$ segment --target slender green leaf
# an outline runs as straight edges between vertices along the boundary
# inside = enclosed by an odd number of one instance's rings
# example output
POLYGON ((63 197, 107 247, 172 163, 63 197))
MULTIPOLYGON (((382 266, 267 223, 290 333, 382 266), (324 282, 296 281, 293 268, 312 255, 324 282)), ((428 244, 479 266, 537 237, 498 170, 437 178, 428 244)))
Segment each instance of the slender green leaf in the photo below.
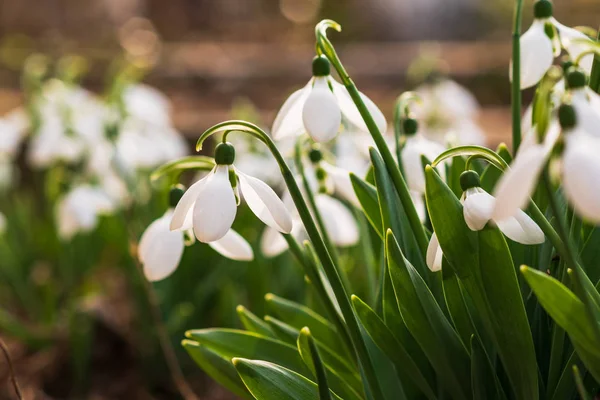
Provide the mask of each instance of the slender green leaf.
POLYGON ((585 371, 585 367, 576 352, 572 352, 564 367, 557 385, 553 392, 551 397, 546 397, 552 400, 560 400, 573 398, 576 391, 576 386, 573 373, 573 366, 577 365, 579 369, 585 371))
POLYGON ((241 322, 245 329, 251 332, 254 332, 261 335, 274 338, 275 334, 269 325, 269 324, 262 320, 254 314, 241 305, 237 305, 236 311, 241 322))
POLYGON ((378 201, 377 192, 376 188, 369 183, 361 179, 352 173, 350 173, 350 177, 353 187, 363 211, 367 219, 377 234, 383 239, 383 234, 382 219, 378 201))
POLYGON ((300 304, 269 293, 265 297, 265 302, 270 313, 298 330, 306 326, 310 329, 312 334, 315 339, 329 347, 333 351, 343 356, 351 359, 352 356, 348 354, 349 350, 345 348, 344 344, 339 335, 335 326, 328 321, 323 317, 309 308, 300 304))
POLYGON ((267 315, 264 319, 271 329, 275 334, 277 338, 283 342, 293 345, 296 343, 296 339, 298 335, 298 331, 289 325, 284 323, 277 319, 267 315))
POLYGON ((433 296, 416 270, 404 257, 392 233, 388 230, 387 239, 387 246, 389 271, 399 307, 406 325, 427 356, 437 374, 439 380, 446 390, 454 399, 463 399, 470 398, 471 393, 470 376, 470 362, 468 354, 464 346, 436 302, 433 296))
POLYGON ((600 227, 595 227, 585 243, 581 252, 581 260, 589 278, 593 282, 598 282, 600 278, 600 227))
POLYGON ((311 335, 309 328, 305 327, 300 330, 300 335, 298 336, 297 345, 301 356, 307 365, 313 372, 317 379, 320 400, 330 400, 331 398, 329 387, 327 381, 327 376, 317 348, 311 335))
MULTIPOLYGON (((258 400, 314 400, 319 398, 319 391, 316 383, 293 371, 283 367, 266 361, 252 360, 240 358, 233 358, 233 364, 242 380, 252 395, 258 400)), ((333 399, 342 399, 332 392, 333 399)))
POLYGON ((183 340, 182 345, 197 364, 213 379, 218 383, 239 397, 246 399, 252 399, 252 397, 241 380, 232 363, 230 358, 226 358, 194 341, 190 340, 183 340))
POLYGON ((471 339, 471 374, 473 393, 473 399, 499 399, 497 400, 506 399, 500 384, 497 378, 495 371, 481 343, 475 334, 471 339))
POLYGON ((433 383, 432 370, 425 371, 427 378, 403 346, 375 312, 365 303, 356 296, 352 296, 352 302, 356 312, 363 326, 376 345, 387 355, 394 364, 402 382, 404 387, 415 386, 428 398, 434 400, 436 397, 434 390, 432 389, 433 383))

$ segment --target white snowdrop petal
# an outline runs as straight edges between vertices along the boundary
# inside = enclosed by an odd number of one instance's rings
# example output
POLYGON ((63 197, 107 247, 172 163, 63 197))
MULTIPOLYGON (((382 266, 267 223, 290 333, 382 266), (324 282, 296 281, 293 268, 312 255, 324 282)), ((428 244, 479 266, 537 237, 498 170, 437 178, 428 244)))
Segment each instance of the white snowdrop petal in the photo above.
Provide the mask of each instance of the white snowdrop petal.
POLYGON ((426 259, 427 265, 432 272, 440 271, 442 267, 443 252, 439 244, 439 242, 435 233, 432 234, 427 250, 426 259))
POLYGON ((170 231, 169 226, 170 217, 169 212, 162 217, 152 223, 143 234, 139 244, 138 251, 139 258, 143 266, 144 274, 149 281, 158 281, 164 279, 173 273, 179 264, 184 250, 184 242, 183 233, 178 231, 170 231))
POLYGON ((243 196, 253 213, 262 221, 267 225, 272 227, 284 233, 290 233, 292 229, 292 220, 287 208, 271 187, 258 179, 245 174, 236 169, 240 184, 240 188, 243 196))
MULTIPOLYGON (((578 42, 583 40, 592 41, 584 33, 560 23, 553 18, 553 23, 556 27, 559 33, 562 45, 564 46, 572 60, 576 60, 582 53, 590 48, 578 42)), ((593 54, 588 54, 581 59, 579 66, 585 69, 588 76, 591 72, 594 57, 593 54)))
POLYGON ((271 227, 267 227, 264 232, 261 238, 261 253, 265 256, 269 258, 274 257, 282 253, 288 249, 288 245, 281 233, 277 230, 271 227))
POLYGON ((350 210, 339 201, 333 198, 323 194, 319 194, 315 198, 316 203, 320 213, 324 221, 325 227, 332 241, 336 246, 345 247, 355 245, 359 240, 359 230, 355 219, 350 210))
MULTIPOLYGON (((344 85, 341 84, 333 79, 329 79, 333 88, 333 92, 338 101, 340 109, 343 115, 350 123, 363 132, 368 132, 368 129, 358 109, 344 85)), ((361 98, 369 111, 381 133, 385 134, 387 130, 387 122, 385 117, 381 111, 372 100, 362 93, 360 93, 361 98)))
POLYGON ((600 109, 596 108, 597 104, 597 100, 592 92, 585 89, 581 89, 573 91, 572 100, 572 104, 575 110, 577 119, 577 127, 587 133, 600 137, 600 109))
POLYGON ((463 204, 463 214, 467 225, 471 230, 476 231, 483 229, 491 217, 494 206, 495 199, 488 193, 482 191, 474 194, 467 195, 463 204))
POLYGON ((242 261, 251 261, 254 257, 253 251, 250 245, 243 237, 233 230, 231 228, 222 238, 216 241, 208 243, 210 247, 225 257, 233 260, 242 261))
POLYGON ((314 81, 314 85, 309 95, 304 104, 302 111, 302 118, 304 127, 313 140, 317 142, 326 142, 332 140, 337 134, 341 125, 341 111, 337 100, 329 88, 325 77, 317 77, 314 81))
POLYGON ((551 66, 554 60, 552 43, 549 37, 546 35, 544 21, 540 20, 535 20, 529 29, 522 35, 520 40, 521 48, 521 89, 525 89, 536 85, 543 77, 551 66))
POLYGON ((233 190, 230 183, 229 178, 228 166, 224 165, 217 165, 214 170, 214 174, 208 178, 205 184, 199 192, 193 210, 193 228, 197 239, 202 242, 207 243, 215 241, 222 238, 230 229, 234 221, 237 210, 237 205, 233 190))
POLYGON ((215 168, 209 174, 195 183, 187 189, 178 203, 175 208, 170 225, 170 230, 186 230, 190 228, 190 219, 193 212, 193 207, 197 199, 199 194, 203 189, 209 179, 214 174, 215 168))
POLYGON ((544 234, 540 227, 525 213, 521 210, 518 210, 516 214, 513 216, 503 220, 494 220, 494 222, 502 232, 506 236, 513 241, 528 245, 538 244, 543 243, 545 239, 544 234))
MULTIPOLYGON (((425 156, 428 160, 432 161, 445 150, 443 146, 419 135, 415 135, 407 139, 401 155, 403 168, 409 189, 421 193, 425 193, 425 179, 424 170, 422 162, 422 156, 425 156)), ((441 164, 437 169, 441 176, 445 181, 445 171, 441 164)))
POLYGON ((322 161, 321 165, 326 172, 333 183, 335 192, 341 197, 356 207, 361 208, 360 203, 356 195, 350 179, 350 175, 349 171, 343 169, 322 161))
POLYGON ((285 138, 299 135, 304 133, 304 126, 302 120, 302 110, 305 102, 311 92, 312 79, 305 87, 294 92, 284 103, 278 113, 274 121, 271 133, 274 139, 279 140, 285 138))
POLYGON ((568 134, 567 144, 563 158, 563 185, 564 191, 569 203, 573 205, 575 212, 583 218, 595 224, 600 223, 600 159, 597 154, 600 150, 600 139, 582 132, 572 132, 568 134))
POLYGON ((504 172, 496 186, 493 194, 496 199, 492 217, 496 220, 501 220, 514 216, 518 209, 525 208, 529 201, 531 195, 535 188, 539 176, 549 152, 541 145, 536 144, 523 151, 519 151, 516 157, 511 164, 510 169, 504 172))

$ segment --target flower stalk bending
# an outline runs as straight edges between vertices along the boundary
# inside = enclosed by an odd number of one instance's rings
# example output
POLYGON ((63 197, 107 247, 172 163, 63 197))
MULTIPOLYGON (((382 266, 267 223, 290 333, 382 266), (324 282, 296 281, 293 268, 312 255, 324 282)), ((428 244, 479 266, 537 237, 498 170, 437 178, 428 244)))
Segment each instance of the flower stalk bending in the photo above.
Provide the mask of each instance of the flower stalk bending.
POLYGON ((273 141, 264 131, 257 126, 245 121, 227 121, 216 125, 204 132, 198 140, 196 149, 200 150, 204 141, 214 133, 223 131, 227 132, 238 131, 246 133, 258 139, 266 145, 278 164, 285 182, 309 237, 322 264, 325 273, 330 283, 344 318, 353 347, 362 366, 374 399, 382 399, 383 397, 378 380, 356 317, 353 310, 349 297, 344 287, 338 270, 332 259, 306 204, 293 173, 273 141))
POLYGON ((317 50, 328 58, 331 63, 334 67, 360 113, 385 163, 406 213, 414 235, 420 250, 420 253, 424 259, 427 250, 428 242, 425 232, 416 209, 412 201, 408 187, 401 173, 398 165, 383 136, 369 111, 356 86, 346 71, 337 54, 332 44, 326 36, 326 31, 329 27, 341 32, 341 26, 334 21, 330 20, 323 20, 316 26, 315 31, 317 43, 317 50))

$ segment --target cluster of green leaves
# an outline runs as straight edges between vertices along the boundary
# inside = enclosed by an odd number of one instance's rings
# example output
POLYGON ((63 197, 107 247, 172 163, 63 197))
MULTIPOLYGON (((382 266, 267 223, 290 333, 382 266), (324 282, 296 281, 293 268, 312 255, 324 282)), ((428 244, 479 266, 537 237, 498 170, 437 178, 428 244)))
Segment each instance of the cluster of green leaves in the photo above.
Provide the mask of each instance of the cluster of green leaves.
MULTIPOLYGON (((496 226, 489 224, 481 231, 470 231, 464 220, 459 179, 467 161, 463 156, 476 154, 493 162, 486 166, 475 161, 470 165, 480 173, 483 189, 491 191, 501 175, 501 169, 512 157, 504 145, 496 153, 468 149, 436 168, 446 168, 447 184, 441 179, 435 168, 424 167, 427 185, 426 198, 429 219, 423 227, 428 235, 435 231, 444 254, 442 271, 433 273, 428 269, 382 157, 375 149, 370 150, 372 167, 365 180, 351 174, 353 185, 374 237, 381 241, 380 261, 366 267, 379 271, 378 296, 368 301, 353 295, 351 300, 384 396, 388 399, 452 398, 457 399, 567 399, 597 391, 600 380, 600 274, 599 261, 600 229, 582 223, 564 205, 562 210, 572 221, 571 230, 582 266, 583 288, 573 284, 571 273, 561 256, 549 241, 537 246, 526 246, 507 240, 496 226)), ((183 345, 198 365, 219 383, 243 398, 269 399, 373 399, 353 350, 347 348, 330 315, 270 294, 266 298, 267 312, 263 320, 239 305, 238 312, 244 330, 212 329, 188 331, 183 345)), ((537 204, 548 204, 547 194, 536 193, 537 204)), ((554 222, 557 215, 546 214, 554 222)))

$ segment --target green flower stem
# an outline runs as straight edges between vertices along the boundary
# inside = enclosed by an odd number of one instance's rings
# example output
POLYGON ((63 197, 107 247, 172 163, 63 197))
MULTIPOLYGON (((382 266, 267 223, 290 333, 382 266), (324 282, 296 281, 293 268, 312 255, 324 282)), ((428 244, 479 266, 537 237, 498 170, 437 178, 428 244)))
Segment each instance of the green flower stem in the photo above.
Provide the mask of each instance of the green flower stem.
POLYGON ((513 154, 516 154, 521 142, 521 113, 522 101, 520 83, 521 79, 520 50, 520 42, 522 19, 523 0, 516 0, 513 23, 512 46, 512 83, 511 87, 512 125, 513 154))
POLYGON ((318 209, 313 191, 307 178, 306 173, 302 159, 301 142, 296 142, 294 160, 298 172, 301 177, 304 190, 310 206, 313 211, 313 214, 317 222, 322 237, 334 263, 339 266, 339 258, 335 246, 333 246, 325 224, 321 214, 318 209))
MULTIPOLYGON (((600 56, 596 55, 594 59, 593 65, 590 77, 590 88, 596 92, 596 93, 600 93, 600 56)), ((600 44, 600 31, 599 29, 598 37, 598 41, 600 44)))
MULTIPOLYGON (((558 236, 558 240, 561 244, 561 248, 557 247, 552 238, 549 237, 559 252, 561 256, 565 261, 566 265, 573 271, 573 283, 576 289, 576 292, 581 294, 581 300, 585 305, 589 317, 591 321, 596 321, 596 317, 591 299, 585 288, 581 274, 585 273, 582 269, 577 261, 576 255, 577 253, 573 247, 568 231, 556 198, 556 195, 551 183, 547 166, 542 175, 543 186, 547 192, 551 209, 556 219, 556 224, 558 232, 553 232, 558 236)), ((597 336, 600 337, 600 326, 596 323, 591 322, 591 325, 597 336)))
POLYGON ((309 237, 321 262, 341 310, 356 354, 362 366, 374 399, 378 400, 384 398, 369 353, 348 295, 345 289, 337 269, 318 230, 291 170, 270 136, 257 126, 245 121, 228 121, 214 126, 202 134, 198 140, 197 150, 201 149, 203 141, 211 135, 220 131, 241 131, 256 137, 266 145, 278 164, 285 182, 309 237))
POLYGON ((391 151, 390 150, 383 136, 365 104, 356 86, 349 76, 340 60, 331 43, 326 36, 326 30, 331 27, 338 31, 342 30, 340 25, 333 21, 329 20, 323 20, 316 27, 317 49, 327 57, 336 70, 365 123, 385 163, 406 213, 411 227, 423 258, 425 257, 426 252, 428 245, 428 240, 415 207, 410 196, 409 190, 391 151))
POLYGON ((319 273, 317 265, 306 255, 301 246, 291 234, 284 234, 283 236, 287 243, 291 252, 301 265, 306 275, 315 289, 317 295, 328 315, 333 321, 345 344, 350 354, 354 356, 352 352, 353 347, 351 338, 348 334, 346 326, 342 316, 339 313, 335 305, 331 300, 329 296, 319 273))

